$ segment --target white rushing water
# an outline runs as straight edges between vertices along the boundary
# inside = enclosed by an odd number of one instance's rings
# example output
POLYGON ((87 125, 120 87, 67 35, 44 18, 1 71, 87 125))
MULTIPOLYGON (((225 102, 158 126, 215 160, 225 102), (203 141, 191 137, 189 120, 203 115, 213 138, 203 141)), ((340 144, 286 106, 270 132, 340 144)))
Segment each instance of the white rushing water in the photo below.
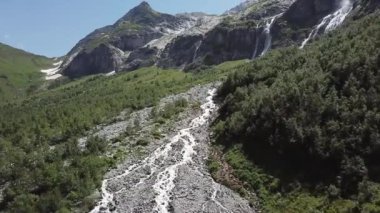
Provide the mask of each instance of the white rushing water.
POLYGON ((341 25, 349 13, 351 12, 353 8, 353 2, 352 4, 351 0, 342 0, 340 3, 340 8, 334 13, 332 18, 329 23, 326 27, 325 31, 329 31, 333 30, 340 25, 341 25))
POLYGON ((172 143, 176 143, 181 139, 185 144, 181 152, 183 158, 175 164, 167 168, 162 172, 158 174, 158 179, 153 187, 157 195, 155 199, 156 203, 155 211, 166 213, 168 210, 170 199, 170 194, 174 187, 175 187, 174 180, 176 176, 177 167, 184 164, 191 163, 192 161, 192 156, 196 153, 194 149, 196 145, 195 138, 191 133, 191 129, 199 127, 205 124, 209 119, 213 110, 216 106, 212 100, 216 90, 214 89, 209 91, 209 95, 207 98, 207 102, 201 106, 203 113, 202 115, 192 120, 189 128, 184 129, 180 130, 178 134, 172 138, 172 143))
POLYGON ((213 187, 214 191, 211 197, 211 200, 221 208, 227 212, 230 212, 227 208, 220 203, 216 198, 217 198, 218 192, 220 192, 221 185, 213 181, 213 187))
POLYGON ((252 59, 254 59, 256 57, 258 49, 259 41, 259 37, 258 32, 257 34, 259 28, 259 24, 257 22, 256 29, 256 35, 255 48, 252 55, 252 59))
MULTIPOLYGON (((155 184, 152 187, 155 194, 154 202, 156 203, 153 212, 167 212, 171 201, 171 194, 175 185, 174 181, 178 174, 178 167, 183 165, 192 164, 193 162, 193 157, 196 153, 195 149, 197 142, 192 132, 196 128, 198 128, 206 124, 209 120, 213 111, 215 110, 216 106, 213 101, 213 97, 216 91, 215 89, 209 90, 206 103, 201 105, 202 113, 199 117, 194 118, 190 123, 188 127, 183 129, 179 130, 177 134, 172 137, 168 143, 158 148, 149 156, 139 163, 130 166, 121 174, 111 178, 103 180, 101 189, 102 195, 102 199, 98 202, 96 207, 90 213, 107 212, 111 212, 111 209, 114 204, 114 195, 118 193, 127 193, 124 188, 112 193, 108 188, 111 181, 123 178, 142 168, 150 168, 150 173, 139 179, 131 188, 139 186, 145 181, 153 176, 156 176, 155 184), (173 153, 173 146, 182 142, 183 146, 179 152, 181 156, 172 164, 165 164, 165 160, 169 159, 173 153)), ((217 204, 224 208, 221 204, 216 201, 216 195, 218 188, 215 188, 215 194, 210 199, 214 200, 217 204)), ((215 187, 220 187, 219 184, 215 183, 215 187)))
POLYGON ((276 19, 282 15, 284 13, 280 13, 280 14, 274 16, 267 20, 266 25, 263 32, 264 32, 266 38, 265 41, 264 48, 260 55, 261 56, 265 55, 271 47, 272 41, 271 29, 276 19))
POLYGON ((327 21, 328 22, 332 15, 331 14, 323 18, 321 22, 315 27, 314 28, 306 39, 303 41, 301 47, 300 45, 300 49, 303 49, 304 47, 310 40, 315 38, 318 34, 321 28, 326 25, 327 21))
POLYGON ((197 55, 198 57, 198 52, 201 46, 203 41, 202 40, 198 42, 197 41, 196 46, 192 60, 192 62, 195 62, 197 55))
POLYGON ((352 11, 353 7, 353 3, 349 0, 341 0, 339 7, 335 12, 324 17, 320 23, 316 26, 314 28, 309 35, 302 43, 299 49, 303 49, 308 42, 316 37, 319 33, 321 29, 321 28, 325 27, 325 31, 323 32, 328 32, 333 30, 343 23, 349 13, 352 11))

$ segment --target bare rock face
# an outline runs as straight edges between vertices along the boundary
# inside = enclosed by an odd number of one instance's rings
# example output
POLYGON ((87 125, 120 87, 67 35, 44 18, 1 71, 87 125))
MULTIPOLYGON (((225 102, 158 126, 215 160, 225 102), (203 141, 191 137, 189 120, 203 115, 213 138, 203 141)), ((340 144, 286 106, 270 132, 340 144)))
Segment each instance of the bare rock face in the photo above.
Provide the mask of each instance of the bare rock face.
POLYGON ((167 14, 159 13, 153 10, 146 1, 142 3, 130 11, 113 25, 98 29, 83 39, 70 51, 61 67, 61 69, 64 75, 74 78, 92 74, 104 73, 112 71, 131 70, 144 66, 150 66, 155 63, 151 61, 156 59, 157 49, 151 48, 149 50, 144 46, 153 40, 158 39, 168 34, 174 34, 181 30, 186 26, 192 24, 188 17, 179 17, 167 14), (131 59, 127 58, 131 55, 131 59))
POLYGON ((322 18, 333 11, 338 3, 336 0, 298 0, 286 11, 283 17, 286 20, 290 23, 297 25, 301 27, 310 27, 315 25, 322 18))
POLYGON ((135 70, 141 67, 146 67, 154 65, 158 51, 158 49, 156 48, 142 47, 130 53, 130 54, 124 65, 121 66, 121 70, 126 71, 130 71, 135 70))
POLYGON ((164 68, 177 68, 185 70, 191 70, 201 66, 218 64, 226 61, 257 58, 271 49, 294 45, 300 45, 313 33, 312 38, 323 33, 324 29, 314 32, 315 27, 328 15, 333 13, 339 8, 343 1, 351 1, 354 10, 358 14, 371 12, 380 5, 379 0, 248 0, 220 16, 208 15, 201 13, 189 13, 174 15, 164 14, 153 10, 145 1, 130 11, 114 24, 96 30, 83 39, 69 52, 60 68, 63 74, 72 78, 93 74, 114 71, 129 71, 144 67, 155 65, 164 68))
POLYGON ((249 59, 257 57, 264 51, 267 37, 264 31, 267 24, 271 17, 285 11, 291 4, 293 0, 279 1, 275 0, 269 1, 261 1, 252 0, 243 3, 231 11, 227 11, 220 22, 212 28, 199 36, 184 36, 174 40, 166 47, 157 64, 161 67, 175 67, 187 70, 191 70, 197 67, 205 65, 213 65, 232 60, 249 59))
POLYGON ((362 9, 361 13, 357 14, 360 16, 367 15, 365 14, 371 13, 380 8, 380 1, 376 0, 359 0, 355 3, 357 3, 361 4, 363 9, 362 9))
POLYGON ((257 32, 255 31, 261 31, 261 29, 256 29, 255 26, 247 26, 234 28, 219 26, 210 32, 209 32, 202 42, 199 49, 196 61, 194 62, 202 63, 206 65, 210 65, 217 64, 230 60, 236 60, 248 58, 252 57, 254 49, 255 49, 257 32))
POLYGON ((189 64, 193 62, 193 61, 197 56, 198 51, 202 41, 203 37, 202 35, 191 35, 187 36, 181 36, 176 38, 173 42, 169 43, 163 52, 159 60, 157 65, 164 68, 174 67, 178 67, 183 68, 189 64))
POLYGON ((105 73, 117 70, 119 66, 123 63, 124 56, 124 52, 116 48, 111 45, 102 44, 89 52, 83 51, 76 55, 66 69, 64 74, 70 77, 79 77, 84 75, 91 74, 105 73))
POLYGON ((147 31, 147 32, 128 34, 130 35, 123 35, 112 41, 110 43, 116 47, 124 51, 133 51, 141 47, 142 47, 150 41, 154 39, 156 39, 162 36, 162 33, 156 32, 147 31))
POLYGON ((343 20, 350 14, 351 10, 361 4, 358 0, 296 0, 289 8, 277 21, 272 28, 273 43, 271 47, 275 48, 296 45, 304 46, 304 40, 308 41, 313 38, 324 33, 326 28, 334 17, 336 12, 345 13, 344 17, 338 18, 343 20), (352 5, 351 9, 343 8, 344 12, 341 11, 344 4, 352 5))

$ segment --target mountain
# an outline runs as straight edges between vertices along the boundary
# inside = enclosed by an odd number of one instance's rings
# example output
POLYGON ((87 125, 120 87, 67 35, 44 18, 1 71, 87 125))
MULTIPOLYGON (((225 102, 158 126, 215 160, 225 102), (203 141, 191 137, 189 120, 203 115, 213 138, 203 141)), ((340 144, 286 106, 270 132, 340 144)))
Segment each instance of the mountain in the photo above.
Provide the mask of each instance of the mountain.
POLYGON ((43 56, 35 55, 12 47, 4 44, 0 44, 0 99, 3 101, 11 99, 15 97, 19 97, 31 92, 38 88, 41 83, 43 79, 43 74, 41 73, 41 69, 46 68, 52 63, 52 60, 43 56))
POLYGON ((358 9, 363 5, 367 8, 372 8, 377 2, 373 0, 314 0, 310 1, 306 0, 254 0, 245 2, 219 16, 215 16, 198 13, 193 13, 173 15, 165 14, 154 11, 147 2, 143 2, 112 25, 96 30, 83 39, 69 52, 60 68, 63 74, 73 78, 91 74, 134 70, 140 68, 154 65, 164 68, 178 68, 186 70, 191 70, 206 66, 218 64, 226 61, 257 58, 263 55, 270 49, 294 45, 304 46, 322 33, 333 30, 338 26, 350 15, 356 14, 358 9))
POLYGON ((258 0, 247 0, 238 5, 233 8, 230 9, 223 14, 225 15, 230 15, 239 14, 246 11, 246 10, 254 4, 258 2, 258 0))
MULTIPOLYGON (((62 72, 69 77, 79 77, 85 75, 115 71, 132 70, 145 66, 175 67, 185 69, 200 65, 205 61, 209 64, 214 64, 229 60, 250 58, 256 42, 254 34, 258 31, 264 31, 264 26, 257 29, 251 29, 249 21, 240 16, 234 15, 231 22, 231 17, 226 15, 215 16, 198 13, 193 13, 173 15, 163 14, 153 10, 146 1, 142 3, 130 11, 113 25, 96 30, 83 39, 70 51, 61 67, 62 72), (219 36, 216 42, 227 43, 220 48, 224 55, 218 56, 212 48, 214 39, 219 36), (245 40, 239 39, 242 34, 246 36, 245 40)), ((276 1, 275 3, 265 4, 260 2, 260 6, 256 7, 256 11, 269 11, 261 16, 268 16, 275 12, 283 11, 290 5, 291 1, 276 1), (283 7, 276 7, 277 3, 283 7), (276 8, 270 10, 271 6, 276 8)))
MULTIPOLYGON (((337 5, 333 10, 316 10, 316 4, 310 5, 303 1, 293 7, 310 8, 325 21, 306 19, 295 19, 303 24, 317 25, 322 32, 327 30, 328 34, 319 38, 305 46, 287 47, 272 51, 265 56, 237 68, 221 86, 217 98, 220 102, 219 118, 214 127, 215 141, 220 145, 219 154, 213 154, 212 166, 215 178, 255 200, 255 195, 249 194, 255 192, 261 203, 263 212, 379 212, 380 186, 380 147, 379 142, 380 120, 376 118, 380 115, 379 104, 380 27, 380 10, 364 6, 372 3, 367 1, 353 9, 351 16, 339 29, 329 32, 329 26, 334 26, 351 9, 344 4, 337 5), (230 173, 226 175, 225 164, 231 165, 230 173), (240 179, 240 184, 230 176, 240 179)), ((310 12, 301 15, 307 18, 310 12)), ((332 2, 325 1, 327 6, 332 2)), ((288 15, 284 14, 284 21, 288 15)))
POLYGON ((174 15, 165 14, 154 11, 147 2, 143 2, 131 10, 114 24, 100 29, 96 30, 78 43, 68 54, 61 68, 64 74, 71 77, 76 77, 89 74, 104 73, 113 71, 132 70, 144 66, 150 66, 154 64, 161 48, 171 41, 175 36, 196 25, 199 20, 212 17, 199 13, 174 15))
MULTIPOLYGON (((49 79, 57 77, 57 71, 76 79, 50 82, 54 86, 0 106, 0 212, 286 212, 380 212, 380 72, 380 12, 378 0, 347 1, 305 0, 288 1, 263 0, 245 3, 222 16, 212 16, 201 13, 170 15, 155 12, 147 3, 143 3, 129 12, 113 25, 95 31, 78 43, 62 62, 48 61, 56 67, 46 71, 49 79), (233 59, 251 59, 225 62, 233 59)), ((0 60, 18 58, 8 48, 0 60)))

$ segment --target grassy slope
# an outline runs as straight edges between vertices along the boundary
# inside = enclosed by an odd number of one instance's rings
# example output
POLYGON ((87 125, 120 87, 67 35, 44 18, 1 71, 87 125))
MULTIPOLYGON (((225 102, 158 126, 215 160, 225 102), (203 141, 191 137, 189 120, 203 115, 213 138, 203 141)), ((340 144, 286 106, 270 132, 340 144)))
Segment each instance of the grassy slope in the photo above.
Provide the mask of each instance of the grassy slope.
POLYGON ((51 60, 45 57, 41 56, 34 55, 26 52, 0 43, 0 99, 2 101, 11 99, 17 96, 24 96, 28 91, 32 91, 35 86, 41 83, 43 74, 39 71, 43 68, 48 68, 51 64, 51 60))

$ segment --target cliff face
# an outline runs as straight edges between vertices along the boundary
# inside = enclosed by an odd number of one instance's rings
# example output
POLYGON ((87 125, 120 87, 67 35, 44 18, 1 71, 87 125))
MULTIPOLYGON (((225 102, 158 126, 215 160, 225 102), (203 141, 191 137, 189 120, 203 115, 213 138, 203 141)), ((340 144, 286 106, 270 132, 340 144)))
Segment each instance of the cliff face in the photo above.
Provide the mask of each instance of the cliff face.
POLYGON ((218 64, 228 60, 235 60, 247 58, 251 58, 255 49, 257 32, 261 30, 254 27, 247 26, 241 27, 229 27, 219 26, 215 28, 215 29, 208 33, 206 37, 202 41, 198 53, 194 62, 207 65, 218 64))
POLYGON ((283 19, 294 25, 302 27, 311 27, 317 24, 318 21, 325 16, 330 13, 336 8, 338 3, 337 0, 297 0, 284 14, 283 19))
POLYGON ((231 60, 248 59, 259 57, 271 49, 285 46, 296 45, 302 48, 319 35, 332 30, 339 26, 350 15, 357 15, 369 13, 379 6, 379 1, 374 0, 252 0, 244 3, 220 16, 213 16, 200 13, 191 13, 175 15, 164 14, 154 11, 145 1, 130 11, 113 25, 96 30, 78 43, 69 53, 61 67, 62 73, 70 77, 79 77, 84 75, 114 71, 128 71, 137 69, 141 67, 156 65, 165 68, 178 68, 188 70, 204 65, 212 65, 231 60))
POLYGON ((284 14, 274 25, 272 30, 273 34, 273 48, 282 47, 292 45, 297 45, 303 41, 308 35, 312 30, 314 26, 318 25, 323 18, 332 13, 339 7, 340 0, 297 0, 284 14))
POLYGON ((77 54, 65 69, 65 75, 72 77, 79 77, 85 75, 91 74, 95 74, 107 72, 118 70, 118 67, 123 63, 124 57, 124 53, 118 49, 110 45, 102 44, 89 52, 84 51, 77 54))
POLYGON ((287 10, 293 1, 279 1, 274 0, 270 1, 250 1, 250 4, 240 11, 237 15, 225 17, 223 21, 212 30, 206 34, 200 44, 201 44, 195 58, 189 68, 202 65, 212 65, 221 63, 225 61, 233 60, 250 59, 256 58, 266 53, 269 49, 271 45, 271 27, 279 15, 287 10))
POLYGON ((156 60, 153 56, 159 51, 155 48, 146 49, 145 45, 154 40, 169 34, 175 33, 187 26, 192 24, 190 17, 180 17, 159 13, 153 10, 146 2, 142 2, 141 4, 130 11, 113 25, 96 30, 83 39, 70 51, 61 67, 63 74, 73 78, 96 73, 106 73, 111 71, 132 70, 141 66, 148 66, 152 65, 152 60, 156 60))
POLYGON ((248 1, 237 7, 233 10, 226 13, 230 15, 223 16, 223 20, 213 28, 200 37, 182 37, 179 39, 173 40, 172 44, 168 45, 159 61, 158 65, 164 67, 177 67, 189 70, 204 65, 212 65, 221 63, 225 61, 256 58, 266 51, 266 46, 270 39, 269 30, 268 28, 273 18, 277 15, 285 11, 290 6, 293 1, 279 1, 274 0, 270 1, 248 1))
POLYGON ((169 43, 161 55, 157 65, 164 68, 174 67, 185 68, 187 65, 192 63, 197 57, 198 52, 200 46, 202 42, 203 36, 201 35, 190 35, 186 36, 181 36, 176 38, 173 42, 169 43))

